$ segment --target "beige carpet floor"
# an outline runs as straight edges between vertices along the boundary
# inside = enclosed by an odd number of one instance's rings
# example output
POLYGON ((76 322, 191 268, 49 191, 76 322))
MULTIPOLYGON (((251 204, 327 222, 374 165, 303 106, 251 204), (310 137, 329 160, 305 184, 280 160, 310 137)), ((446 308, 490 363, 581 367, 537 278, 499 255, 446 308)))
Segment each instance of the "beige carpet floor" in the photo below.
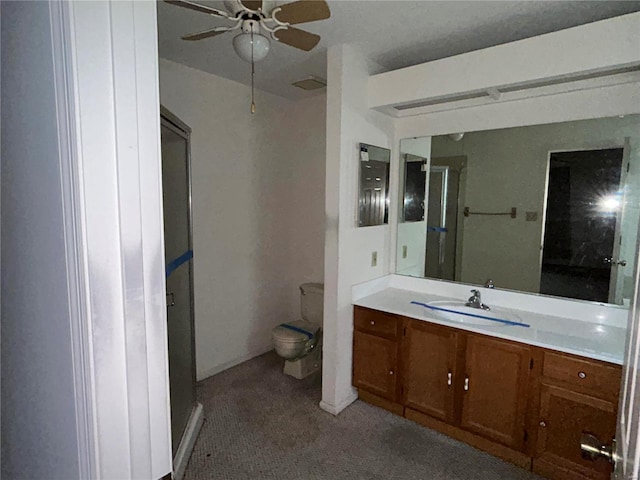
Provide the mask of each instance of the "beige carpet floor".
POLYGON ((283 361, 270 352, 205 380, 198 385, 198 398, 205 410, 205 421, 185 473, 185 480, 225 479, 334 480, 360 479, 383 480, 393 479, 448 480, 533 480, 539 477, 471 447, 358 400, 336 417, 321 410, 318 406, 321 396, 320 375, 300 381, 282 375, 283 361))

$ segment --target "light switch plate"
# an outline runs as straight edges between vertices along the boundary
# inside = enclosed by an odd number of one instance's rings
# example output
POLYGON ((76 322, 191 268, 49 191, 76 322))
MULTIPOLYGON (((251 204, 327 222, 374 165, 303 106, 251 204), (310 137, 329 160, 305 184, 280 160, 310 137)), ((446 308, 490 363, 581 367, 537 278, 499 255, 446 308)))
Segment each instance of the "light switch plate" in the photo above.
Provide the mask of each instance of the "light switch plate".
POLYGON ((403 245, 402 250, 402 257, 403 259, 407 258, 407 253, 408 249, 406 245, 403 245))
POLYGON ((376 267, 377 265, 377 251, 373 251, 371 255, 371 265, 372 267, 376 267))

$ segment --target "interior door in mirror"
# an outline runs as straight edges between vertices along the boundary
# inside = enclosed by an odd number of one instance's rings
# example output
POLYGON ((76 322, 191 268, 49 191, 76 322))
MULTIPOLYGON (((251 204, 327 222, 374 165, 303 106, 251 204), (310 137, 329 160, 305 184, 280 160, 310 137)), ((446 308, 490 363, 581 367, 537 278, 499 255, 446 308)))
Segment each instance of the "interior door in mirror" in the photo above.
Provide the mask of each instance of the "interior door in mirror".
POLYGON ((425 220, 425 203, 426 181, 427 160, 410 154, 404 154, 404 182, 403 211, 402 222, 416 222, 425 220))
POLYGON ((460 192, 459 186, 461 173, 466 164, 466 156, 432 159, 429 171, 429 196, 428 200, 426 258, 425 273, 427 277, 449 280, 455 280, 457 261, 460 253, 456 249, 458 237, 462 235, 462 228, 458 232, 459 212, 458 208, 460 192))
POLYGON ((610 292, 612 268, 616 250, 615 233, 619 228, 624 187, 621 183, 623 148, 551 152, 549 161, 546 215, 543 246, 540 293, 601 302, 615 301, 616 285, 613 281, 613 292, 610 292))

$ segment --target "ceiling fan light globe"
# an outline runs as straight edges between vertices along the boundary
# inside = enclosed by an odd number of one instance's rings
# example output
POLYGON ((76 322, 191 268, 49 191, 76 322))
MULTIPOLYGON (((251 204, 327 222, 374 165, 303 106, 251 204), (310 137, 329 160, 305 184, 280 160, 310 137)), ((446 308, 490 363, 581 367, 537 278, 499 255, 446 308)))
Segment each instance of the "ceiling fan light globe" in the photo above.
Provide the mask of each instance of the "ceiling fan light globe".
POLYGON ((235 51, 240 58, 247 62, 258 62, 264 59, 267 55, 270 49, 270 42, 268 38, 260 34, 253 34, 253 39, 251 33, 242 33, 233 38, 233 46, 235 51), (253 50, 253 59, 252 56, 252 48, 253 50))

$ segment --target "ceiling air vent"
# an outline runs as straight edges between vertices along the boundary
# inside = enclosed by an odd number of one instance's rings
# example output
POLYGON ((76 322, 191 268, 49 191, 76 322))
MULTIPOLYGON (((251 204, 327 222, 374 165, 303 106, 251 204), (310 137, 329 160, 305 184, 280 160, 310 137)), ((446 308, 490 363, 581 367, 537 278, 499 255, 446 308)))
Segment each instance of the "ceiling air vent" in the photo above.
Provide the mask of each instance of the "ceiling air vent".
POLYGON ((327 87, 326 86, 326 81, 314 76, 310 76, 306 78, 292 83, 293 86, 300 88, 304 90, 315 90, 327 87))

